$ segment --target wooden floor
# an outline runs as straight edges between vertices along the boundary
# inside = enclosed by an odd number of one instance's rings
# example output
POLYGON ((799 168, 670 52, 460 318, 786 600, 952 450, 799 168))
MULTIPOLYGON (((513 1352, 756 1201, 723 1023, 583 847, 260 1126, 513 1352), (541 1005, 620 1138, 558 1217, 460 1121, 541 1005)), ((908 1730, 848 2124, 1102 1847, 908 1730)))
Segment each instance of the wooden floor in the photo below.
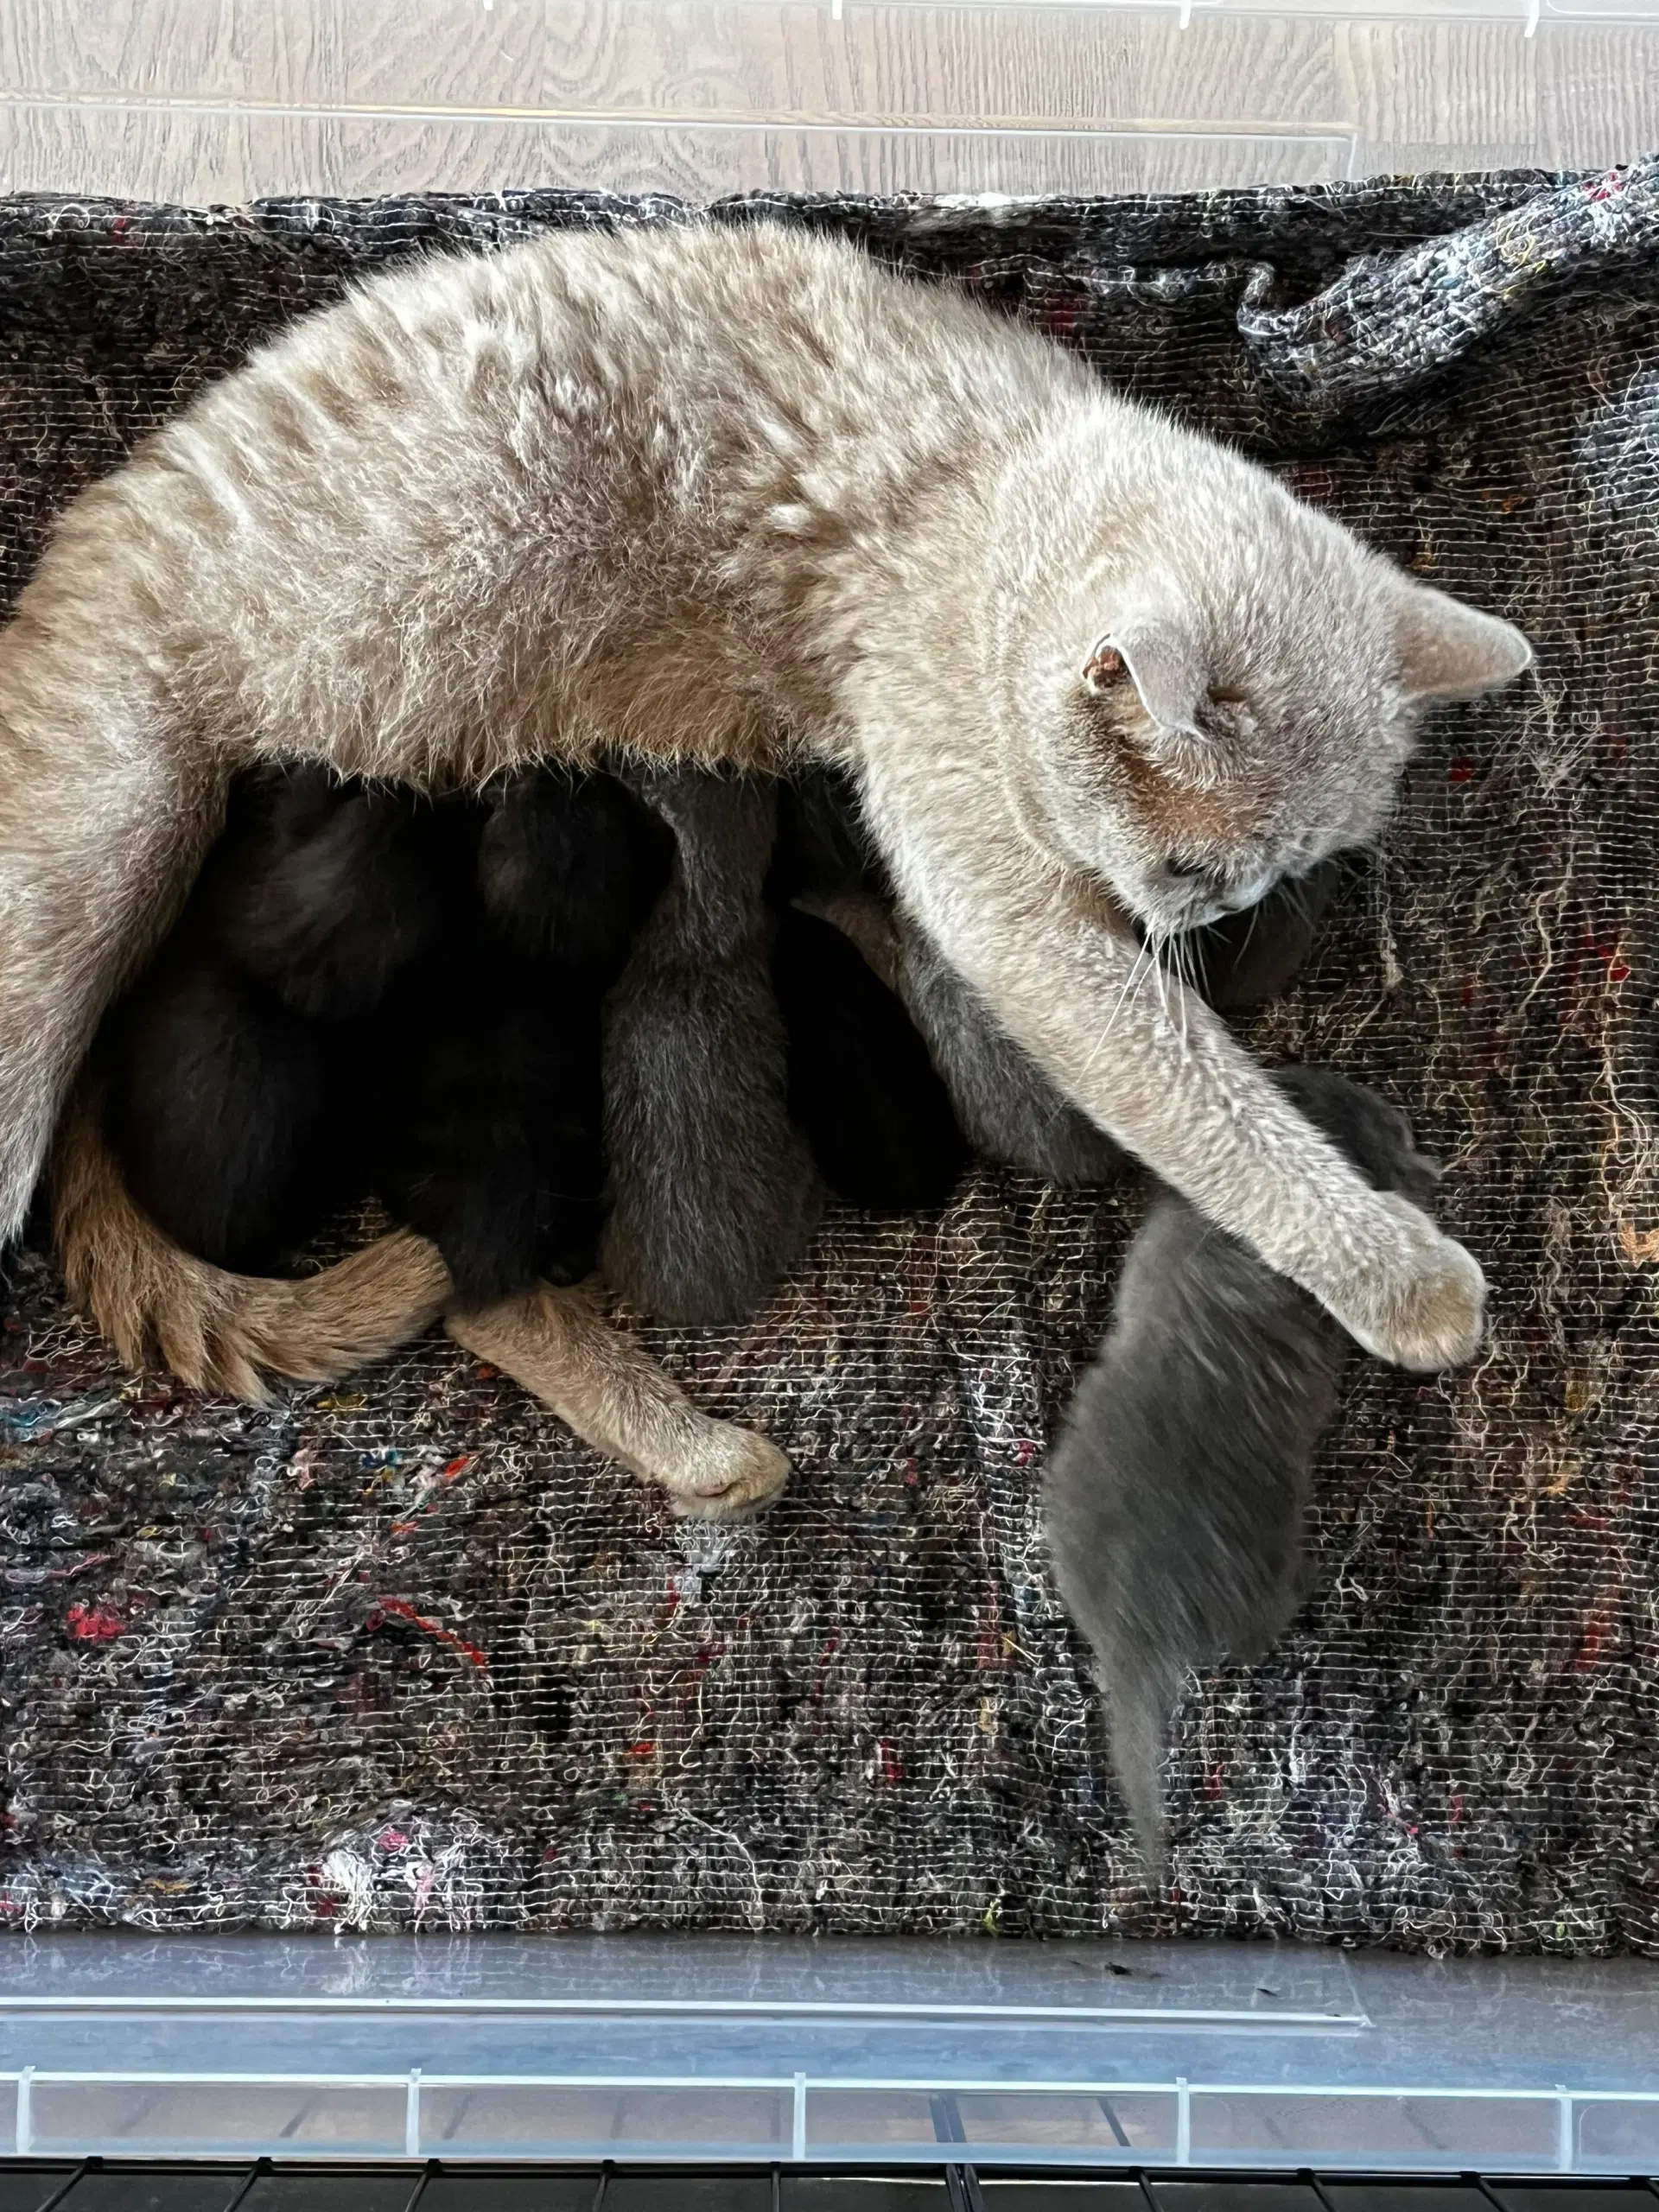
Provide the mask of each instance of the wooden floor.
POLYGON ((1351 1, 1198 0, 1184 29, 1178 6, 915 5, 912 0, 0 0, 0 187, 232 204, 264 194, 582 183, 703 195, 757 187, 968 192, 1169 188, 1510 164, 1602 166, 1659 147, 1659 0, 1539 0, 1535 35, 1524 32, 1534 0, 1441 0, 1435 17, 1392 21, 1382 0, 1369 20, 1351 1))

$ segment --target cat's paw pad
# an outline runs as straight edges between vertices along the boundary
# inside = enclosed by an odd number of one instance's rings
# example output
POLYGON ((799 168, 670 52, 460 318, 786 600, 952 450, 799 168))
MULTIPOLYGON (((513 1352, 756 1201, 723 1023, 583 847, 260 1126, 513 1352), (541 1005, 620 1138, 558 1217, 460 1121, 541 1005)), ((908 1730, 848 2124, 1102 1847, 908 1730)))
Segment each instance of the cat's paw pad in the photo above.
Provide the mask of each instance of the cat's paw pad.
POLYGON ((1465 1249, 1440 1232, 1420 1210, 1395 1194, 1379 1194, 1379 1203, 1391 1218, 1377 1258, 1332 1310, 1358 1342, 1377 1357, 1413 1370, 1427 1372, 1463 1364, 1475 1355, 1483 1336, 1486 1285, 1480 1266, 1465 1249))
POLYGON ((666 1482, 671 1511, 677 1517, 738 1520, 749 1518, 770 1504, 785 1488, 791 1469, 787 1457, 763 1437, 734 1424, 709 1421, 666 1482))

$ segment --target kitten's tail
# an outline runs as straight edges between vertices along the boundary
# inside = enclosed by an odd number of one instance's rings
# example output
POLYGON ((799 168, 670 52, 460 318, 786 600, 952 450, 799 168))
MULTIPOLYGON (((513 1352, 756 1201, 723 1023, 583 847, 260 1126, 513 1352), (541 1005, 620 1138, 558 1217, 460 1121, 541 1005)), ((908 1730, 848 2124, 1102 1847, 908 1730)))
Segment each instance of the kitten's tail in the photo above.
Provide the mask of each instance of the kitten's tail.
POLYGON ((1166 1652, 1150 1649, 1135 1635, 1119 1634, 1109 1650, 1099 1651, 1112 1767, 1146 1865, 1154 1875, 1163 1872, 1166 1857, 1166 1816, 1162 1770, 1185 1671, 1166 1652))
POLYGON ((128 1363, 138 1367, 153 1349, 187 1386, 264 1402, 266 1373, 310 1382, 330 1381, 416 1337, 442 1310, 452 1294, 450 1278, 435 1246, 405 1230, 395 1231, 315 1274, 289 1281, 238 1276, 196 1258, 168 1238, 135 1204, 102 1132, 99 1098, 85 1077, 69 1103, 54 1147, 50 1170, 55 1237, 69 1291, 128 1363))

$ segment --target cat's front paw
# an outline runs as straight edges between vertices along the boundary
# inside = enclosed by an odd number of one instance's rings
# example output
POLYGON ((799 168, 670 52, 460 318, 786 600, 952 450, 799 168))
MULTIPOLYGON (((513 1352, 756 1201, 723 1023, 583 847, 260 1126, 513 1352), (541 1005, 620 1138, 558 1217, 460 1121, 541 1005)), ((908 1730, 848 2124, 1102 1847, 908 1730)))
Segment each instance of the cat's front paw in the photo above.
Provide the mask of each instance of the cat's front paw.
POLYGON ((772 1503, 785 1486, 791 1469, 788 1457, 761 1436, 734 1424, 711 1421, 700 1423, 695 1443, 683 1454, 671 1476, 660 1477, 669 1495, 670 1510, 677 1516, 741 1521, 753 1516, 772 1503))
POLYGON ((1465 1249, 1440 1231, 1424 1213, 1396 1193, 1379 1193, 1376 1203, 1384 1218, 1374 1255, 1325 1300, 1333 1315, 1364 1349, 1381 1359, 1419 1372, 1459 1365, 1472 1357, 1482 1338, 1486 1287, 1480 1266, 1465 1249))

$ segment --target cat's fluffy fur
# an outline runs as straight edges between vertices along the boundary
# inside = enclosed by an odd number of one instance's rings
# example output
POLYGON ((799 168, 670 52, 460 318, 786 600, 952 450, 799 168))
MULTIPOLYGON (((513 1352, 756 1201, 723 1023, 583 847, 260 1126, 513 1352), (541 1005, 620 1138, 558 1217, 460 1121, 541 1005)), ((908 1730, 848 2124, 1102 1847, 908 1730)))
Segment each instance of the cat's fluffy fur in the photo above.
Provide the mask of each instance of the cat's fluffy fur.
POLYGON ((897 890, 933 944, 1076 1107, 1319 1299, 1371 1350, 1420 1367, 1465 1357, 1478 1338, 1484 1287, 1476 1263, 1399 1194, 1376 1192, 1205 1012, 1125 989, 1138 951, 1126 914, 1158 931, 1198 924, 1381 827, 1424 702, 1503 683, 1530 658, 1518 632, 1408 578, 1241 458, 1103 389, 1080 359, 957 294, 887 273, 843 243, 763 225, 543 236, 502 252, 391 271, 289 331, 185 410, 66 513, 0 644, 0 1235, 19 1225, 62 1097, 104 1003, 159 938, 213 836, 233 767, 287 753, 421 786, 474 783, 535 757, 587 758, 605 745, 662 760, 767 766, 803 750, 850 765, 897 890))
MULTIPOLYGON (((1160 1859, 1163 1826, 1160 1770, 1170 1720, 1187 1669, 1226 1659, 1259 1658, 1287 1625, 1302 1599, 1302 1529, 1316 1443, 1334 1416, 1346 1338, 1311 1299, 1173 1196, 1156 1201, 1125 1260, 1109 1334, 1077 1387, 1045 1469, 1044 1510, 1056 1587, 1099 1663, 1114 1768, 1148 1859, 1160 1859)), ((1417 1153, 1406 1116, 1370 1091, 1331 1073, 1289 1067, 1273 1077, 1373 1185, 1422 1202, 1432 1194, 1438 1172, 1417 1153)))

